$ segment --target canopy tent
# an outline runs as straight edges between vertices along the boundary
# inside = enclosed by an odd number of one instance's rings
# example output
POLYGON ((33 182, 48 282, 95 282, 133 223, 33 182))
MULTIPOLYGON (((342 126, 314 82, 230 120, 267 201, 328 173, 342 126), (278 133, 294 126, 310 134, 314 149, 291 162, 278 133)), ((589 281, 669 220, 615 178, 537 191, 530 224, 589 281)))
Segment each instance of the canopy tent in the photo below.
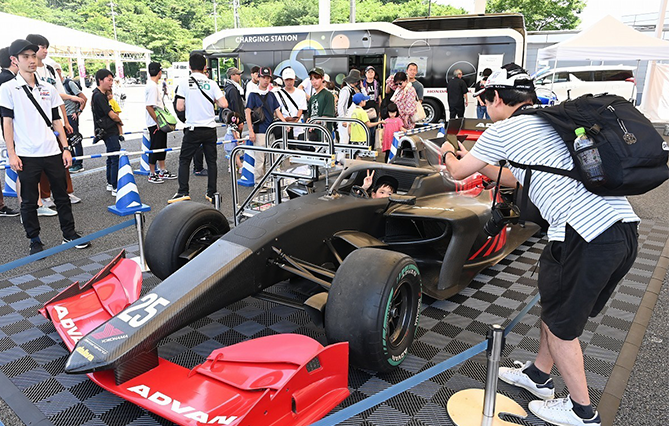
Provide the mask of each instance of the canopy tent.
POLYGON ((122 62, 140 62, 149 63, 151 51, 147 49, 61 26, 34 19, 0 12, 0 47, 9 45, 13 40, 26 36, 30 33, 38 33, 46 37, 50 43, 49 56, 54 57, 76 58, 79 66, 81 76, 83 76, 83 59, 93 59, 117 62, 117 68, 121 68, 122 62))
POLYGON ((643 34, 617 20, 609 14, 597 23, 570 39, 542 49, 538 50, 538 61, 578 60, 593 61, 607 61, 668 60, 669 54, 669 42, 664 40, 643 34))

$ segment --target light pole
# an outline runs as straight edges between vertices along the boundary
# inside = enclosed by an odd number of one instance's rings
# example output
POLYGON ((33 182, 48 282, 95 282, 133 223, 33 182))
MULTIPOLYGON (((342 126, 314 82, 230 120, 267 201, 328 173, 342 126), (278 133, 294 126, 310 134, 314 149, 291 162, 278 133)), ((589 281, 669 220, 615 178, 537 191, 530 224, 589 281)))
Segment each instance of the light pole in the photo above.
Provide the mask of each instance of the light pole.
POLYGON ((110 2, 109 5, 111 9, 111 13, 113 24, 113 28, 114 38, 117 42, 117 34, 115 22, 115 17, 116 13, 114 12, 114 8, 115 4, 112 2, 110 2))
POLYGON ((213 12, 214 18, 215 32, 218 32, 217 17, 217 8, 216 10, 217 5, 216 0, 213 0, 213 12))

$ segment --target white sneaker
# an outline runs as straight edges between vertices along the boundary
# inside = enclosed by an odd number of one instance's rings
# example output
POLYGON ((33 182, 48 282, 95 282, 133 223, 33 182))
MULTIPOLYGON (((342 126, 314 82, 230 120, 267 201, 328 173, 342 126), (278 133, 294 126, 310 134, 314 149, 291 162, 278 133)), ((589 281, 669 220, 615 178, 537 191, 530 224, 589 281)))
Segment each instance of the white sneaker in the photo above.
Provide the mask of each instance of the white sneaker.
POLYGON ((576 414, 573 410, 573 405, 569 397, 558 399, 552 399, 544 401, 537 400, 529 402, 528 406, 529 410, 539 418, 545 422, 560 426, 601 426, 601 420, 597 411, 591 419, 583 419, 576 414))
POLYGON ((114 197, 118 196, 117 195, 117 191, 116 189, 112 189, 111 191, 111 195, 114 197))
POLYGON ((544 384, 536 384, 523 370, 529 367, 533 363, 529 360, 524 364, 518 361, 513 361, 517 367, 500 367, 498 375, 499 379, 508 384, 525 389, 537 397, 545 400, 555 398, 553 379, 549 378, 544 384))
POLYGON ((68 194, 70 199, 71 204, 76 204, 81 202, 81 199, 73 194, 68 194))
POLYGON ((112 184, 107 184, 106 186, 106 190, 108 191, 112 191, 113 189, 113 188, 112 184))
POLYGON ((55 207, 55 204, 51 197, 46 197, 48 198, 42 198, 42 200, 41 200, 44 207, 46 207, 50 208, 55 207))
POLYGON ((56 216, 57 214, 57 212, 45 206, 40 206, 42 207, 38 207, 37 212, 38 216, 56 216))

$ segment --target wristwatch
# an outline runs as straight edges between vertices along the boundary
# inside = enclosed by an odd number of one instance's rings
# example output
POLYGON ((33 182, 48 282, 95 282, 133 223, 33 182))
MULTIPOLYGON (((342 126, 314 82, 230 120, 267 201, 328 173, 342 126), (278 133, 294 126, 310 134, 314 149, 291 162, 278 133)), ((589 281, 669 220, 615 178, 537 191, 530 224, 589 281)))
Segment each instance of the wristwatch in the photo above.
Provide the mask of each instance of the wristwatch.
POLYGON ((72 155, 74 152, 74 151, 73 147, 68 145, 68 146, 63 147, 64 152, 65 151, 69 151, 72 155))
POLYGON ((455 152, 451 151, 446 151, 442 156, 442 163, 445 164, 446 164, 446 157, 448 154, 452 154, 454 157, 458 159, 458 157, 455 152))

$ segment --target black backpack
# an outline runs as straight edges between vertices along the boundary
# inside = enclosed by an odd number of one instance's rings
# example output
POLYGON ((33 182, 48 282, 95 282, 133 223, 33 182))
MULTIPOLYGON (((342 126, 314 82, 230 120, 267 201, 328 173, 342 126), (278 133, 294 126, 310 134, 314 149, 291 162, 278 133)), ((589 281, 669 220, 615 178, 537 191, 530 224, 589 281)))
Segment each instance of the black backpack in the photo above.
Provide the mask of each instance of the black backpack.
POLYGON ((512 115, 537 115, 548 121, 565 142, 575 164, 574 168, 570 171, 538 165, 526 165, 509 161, 512 166, 526 169, 524 186, 526 191, 530 180, 531 169, 568 176, 584 183, 587 190, 602 196, 619 196, 643 194, 657 187, 668 179, 668 146, 649 120, 630 102, 620 96, 605 94, 595 96, 588 94, 552 107, 519 109, 512 115), (575 129, 583 127, 588 135, 594 140, 602 160, 606 182, 600 186, 591 186, 581 166, 574 149, 575 129))
POLYGON ((70 82, 72 82, 77 86, 80 91, 82 91, 82 88, 80 84, 76 81, 68 77, 63 81, 64 88, 69 95, 75 96, 73 92, 70 87, 70 82))

